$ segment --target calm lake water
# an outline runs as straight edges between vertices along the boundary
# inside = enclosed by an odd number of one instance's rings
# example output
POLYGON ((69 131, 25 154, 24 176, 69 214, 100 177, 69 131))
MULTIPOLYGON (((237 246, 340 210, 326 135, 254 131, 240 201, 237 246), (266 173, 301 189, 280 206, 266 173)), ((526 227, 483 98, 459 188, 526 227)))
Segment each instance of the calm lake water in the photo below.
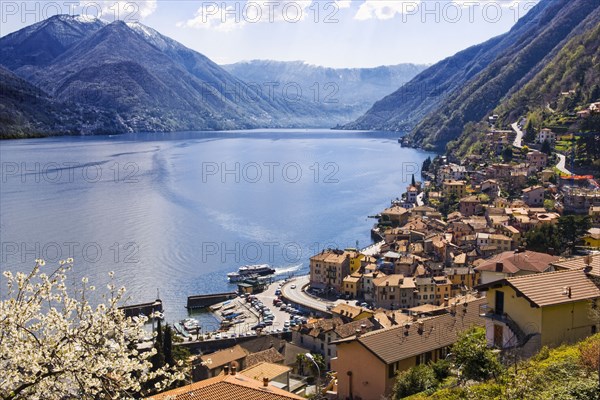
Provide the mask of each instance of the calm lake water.
POLYGON ((226 274, 245 264, 269 263, 278 269, 279 276, 307 273, 309 257, 324 248, 366 246, 371 243, 370 229, 374 221, 367 218, 388 206, 391 199, 400 196, 429 153, 399 147, 397 133, 375 132, 342 132, 326 130, 263 130, 230 132, 197 132, 91 137, 68 137, 7 141, 0 142, 1 179, 0 184, 0 270, 29 270, 39 256, 51 264, 68 257, 75 258, 73 283, 86 276, 101 290, 108 282, 108 271, 115 271, 118 283, 127 286, 131 304, 156 299, 158 289, 165 305, 167 319, 173 321, 187 316, 184 306, 188 295, 227 291, 236 288, 226 282, 226 274))

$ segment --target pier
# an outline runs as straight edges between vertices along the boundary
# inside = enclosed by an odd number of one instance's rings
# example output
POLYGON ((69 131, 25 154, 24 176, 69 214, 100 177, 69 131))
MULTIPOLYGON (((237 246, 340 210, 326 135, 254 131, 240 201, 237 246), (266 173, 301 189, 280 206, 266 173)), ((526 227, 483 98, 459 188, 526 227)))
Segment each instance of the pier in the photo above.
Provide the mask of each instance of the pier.
POLYGON ((223 293, 203 295, 188 296, 186 309, 187 308, 191 310, 205 308, 216 304, 222 302, 235 298, 239 295, 235 292, 226 292, 228 293, 223 293))
POLYGON ((155 312, 163 312, 162 300, 158 299, 153 302, 138 304, 127 306, 120 307, 119 309, 124 311, 126 317, 132 317, 140 315, 144 315, 148 317, 155 312))

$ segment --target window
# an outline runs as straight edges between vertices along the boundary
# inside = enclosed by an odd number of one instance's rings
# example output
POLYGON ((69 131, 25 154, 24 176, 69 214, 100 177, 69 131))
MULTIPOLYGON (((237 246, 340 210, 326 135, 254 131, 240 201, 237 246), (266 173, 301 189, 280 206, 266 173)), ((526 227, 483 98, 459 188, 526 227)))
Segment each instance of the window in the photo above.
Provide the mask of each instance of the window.
POLYGON ((328 349, 327 354, 328 352, 328 356, 331 356, 331 349, 328 349))
POLYGON ((434 294, 430 295, 429 299, 430 297, 430 299, 434 299, 434 295, 432 295, 434 294))
POLYGON ((321 343, 320 346, 321 350, 324 350, 324 343, 321 343))

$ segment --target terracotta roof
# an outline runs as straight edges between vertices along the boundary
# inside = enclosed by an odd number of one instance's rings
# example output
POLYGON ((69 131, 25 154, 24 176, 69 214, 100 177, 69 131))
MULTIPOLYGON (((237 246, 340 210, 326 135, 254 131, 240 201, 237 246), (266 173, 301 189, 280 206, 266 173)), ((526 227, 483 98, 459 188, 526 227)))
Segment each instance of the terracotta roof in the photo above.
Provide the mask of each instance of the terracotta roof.
POLYGON ((570 271, 559 271, 508 278, 499 282, 509 285, 526 298, 535 306, 541 307, 587 300, 600 297, 600 290, 586 274, 583 270, 572 270, 570 271))
POLYGON ((241 347, 241 346, 237 345, 232 347, 209 354, 203 355, 200 358, 204 364, 205 362, 209 369, 213 369, 230 363, 240 359, 246 357, 248 353, 241 347))
POLYGON ((272 380, 282 375, 291 371, 291 368, 286 366, 265 362, 261 362, 239 372, 240 374, 255 380, 262 382, 264 377, 270 380, 272 380))
POLYGON ((518 253, 512 251, 509 251, 498 254, 491 258, 486 260, 475 269, 478 271, 491 271, 507 273, 515 273, 520 271, 543 272, 549 268, 551 263, 557 261, 560 257, 549 255, 549 254, 530 251, 526 251, 518 253), (501 271, 496 270, 500 263, 502 266, 501 271))
POLYGON ((423 319, 418 322, 400 325, 364 334, 359 337, 336 342, 341 344, 348 341, 357 341, 385 363, 389 364, 453 344, 458 338, 459 333, 475 325, 482 326, 486 323, 483 318, 479 316, 479 306, 486 303, 485 297, 467 303, 466 309, 461 305, 456 306, 456 312, 423 319))
POLYGON ((355 321, 336 327, 334 331, 340 338, 346 338, 355 334, 357 329, 361 329, 363 325, 367 331, 371 331, 374 327, 373 323, 368 319, 361 320, 355 321))
POLYGON ((398 215, 402 215, 408 212, 408 209, 405 208, 400 206, 394 206, 384 210, 381 214, 398 215))
POLYGON ((338 304, 330 310, 333 314, 337 314, 345 317, 354 318, 364 312, 371 313, 372 315, 372 310, 364 309, 362 307, 358 307, 347 304, 341 303, 338 304))
MULTIPOLYGON (((553 266, 558 269, 566 269, 570 270, 577 269, 583 269, 586 265, 586 256, 581 257, 576 257, 557 261, 552 263, 553 266)), ((595 256, 590 256, 591 261, 590 266, 592 267, 591 272, 590 270, 591 275, 600 276, 600 254, 595 256)))
POLYGON ((404 280, 404 275, 400 274, 391 274, 393 275, 384 276, 376 278, 372 281, 375 286, 394 286, 396 287, 401 286, 404 280))
POLYGON ((250 367, 261 362, 276 363, 280 363, 284 361, 285 357, 278 351, 274 347, 266 350, 248 355, 246 359, 246 366, 250 367))
POLYGON ((164 400, 168 398, 170 400, 274 400, 303 399, 303 398, 283 390, 270 385, 264 388, 263 383, 239 374, 234 375, 222 375, 201 381, 175 389, 147 398, 149 400, 164 400))

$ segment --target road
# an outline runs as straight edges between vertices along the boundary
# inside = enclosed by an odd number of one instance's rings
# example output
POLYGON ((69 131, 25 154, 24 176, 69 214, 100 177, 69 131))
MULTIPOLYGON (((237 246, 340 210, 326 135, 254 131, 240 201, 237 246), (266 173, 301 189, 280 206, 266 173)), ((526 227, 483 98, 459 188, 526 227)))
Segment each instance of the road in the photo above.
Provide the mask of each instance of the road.
POLYGON ((523 132, 519 127, 519 123, 515 121, 515 123, 511 125, 511 127, 516 133, 516 137, 513 143, 513 146, 518 148, 522 148, 523 132))
POLYGON ((298 277, 285 283, 282 287, 282 295, 291 302, 322 312, 328 312, 327 306, 333 306, 334 303, 325 300, 321 300, 311 296, 302 290, 305 286, 309 284, 309 275, 298 277), (291 289, 293 285, 295 288, 291 289))
POLYGON ((557 158, 558 156, 559 160, 556 166, 557 169, 562 173, 568 175, 572 175, 572 173, 567 169, 566 168, 566 159, 565 155, 557 153, 557 158))

